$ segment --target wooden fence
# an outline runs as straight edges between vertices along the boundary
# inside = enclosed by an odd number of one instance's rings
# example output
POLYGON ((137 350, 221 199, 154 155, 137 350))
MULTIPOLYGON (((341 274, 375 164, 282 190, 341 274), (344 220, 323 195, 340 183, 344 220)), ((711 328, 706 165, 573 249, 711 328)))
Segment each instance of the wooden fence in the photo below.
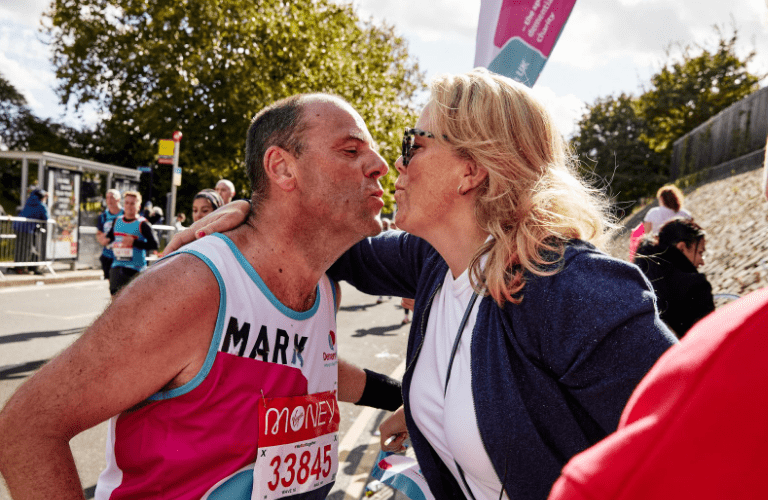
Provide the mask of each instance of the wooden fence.
POLYGON ((756 152, 764 148, 768 134, 768 87, 765 87, 725 109, 674 143, 670 175, 673 180, 708 169, 756 152))

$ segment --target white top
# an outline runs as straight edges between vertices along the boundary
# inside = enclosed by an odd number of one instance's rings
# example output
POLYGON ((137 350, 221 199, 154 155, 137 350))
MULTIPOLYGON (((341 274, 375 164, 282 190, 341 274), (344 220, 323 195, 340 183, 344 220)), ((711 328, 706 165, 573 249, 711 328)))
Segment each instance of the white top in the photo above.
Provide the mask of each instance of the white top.
POLYGON ((498 499, 501 489, 501 483, 482 443, 475 414, 471 385, 471 343, 481 297, 476 301, 466 324, 453 364, 447 394, 443 396, 446 376, 451 353, 458 329, 473 292, 467 270, 454 281, 449 270, 441 289, 434 299, 430 312, 423 343, 415 369, 410 390, 411 411, 416 424, 451 472, 461 487, 465 496, 470 498, 456 466, 456 461, 463 471, 466 480, 476 499, 498 499))
POLYGON ((663 225, 671 219, 679 217, 687 219, 692 219, 691 214, 683 208, 676 212, 669 208, 663 206, 659 206, 651 209, 647 214, 643 222, 650 222, 652 225, 651 234, 657 234, 663 225))

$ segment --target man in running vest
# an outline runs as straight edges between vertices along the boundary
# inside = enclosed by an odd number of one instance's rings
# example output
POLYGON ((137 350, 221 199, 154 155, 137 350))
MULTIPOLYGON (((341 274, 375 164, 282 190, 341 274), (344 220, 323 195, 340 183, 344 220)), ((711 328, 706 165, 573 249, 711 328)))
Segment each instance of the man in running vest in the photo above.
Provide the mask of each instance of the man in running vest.
POLYGON ((114 257, 109 241, 106 235, 110 230, 115 219, 124 213, 120 204, 121 198, 120 190, 115 189, 108 189, 105 199, 107 207, 99 216, 97 220, 96 233, 97 242, 104 247, 99 259, 104 273, 104 279, 109 280, 109 273, 114 257))
POLYGON ((158 243, 151 225, 148 220, 138 214, 138 209, 141 204, 141 194, 135 191, 127 191, 124 196, 124 213, 115 218, 105 238, 110 242, 114 257, 109 273, 110 287, 110 292, 113 296, 124 287, 142 271, 147 268, 147 252, 158 248, 158 243))
POLYGON ((19 389, 0 415, 0 469, 12 495, 25 498, 82 499, 83 494, 68 442, 78 433, 109 418, 108 463, 97 484, 95 499, 147 498, 324 499, 333 484, 338 466, 338 400, 368 404, 378 397, 391 400, 379 408, 400 405, 399 388, 392 381, 337 359, 334 285, 324 272, 351 245, 382 230, 376 217, 383 205, 378 179, 388 171, 360 115, 345 100, 322 94, 293 96, 265 108, 254 118, 247 136, 246 163, 252 187, 252 211, 247 222, 231 231, 203 238, 153 265, 128 285, 77 342, 49 363, 19 389))

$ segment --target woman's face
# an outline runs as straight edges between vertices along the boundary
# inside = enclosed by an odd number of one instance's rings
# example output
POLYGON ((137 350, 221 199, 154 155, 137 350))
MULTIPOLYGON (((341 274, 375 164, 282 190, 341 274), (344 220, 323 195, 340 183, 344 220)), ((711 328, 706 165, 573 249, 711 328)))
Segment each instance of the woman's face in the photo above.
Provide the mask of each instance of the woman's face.
POLYGON ((207 214, 213 211, 213 207, 209 200, 202 198, 195 198, 193 201, 192 214, 194 223, 195 222, 203 218, 207 214))
POLYGON ((458 157, 447 143, 436 138, 440 136, 440 131, 435 130, 430 118, 430 107, 426 106, 414 128, 420 131, 412 135, 412 144, 408 166, 404 165, 402 156, 396 161, 395 166, 400 174, 396 182, 395 199, 397 203, 397 211, 395 219, 398 228, 424 238, 432 231, 441 229, 443 223, 451 217, 456 198, 460 196, 457 191, 462 178, 461 174, 466 162, 458 157))
POLYGON ((681 242, 682 248, 678 247, 681 251, 691 262, 696 268, 701 267, 705 262, 704 255, 706 251, 706 243, 703 237, 698 243, 694 243, 686 247, 684 243, 681 242))

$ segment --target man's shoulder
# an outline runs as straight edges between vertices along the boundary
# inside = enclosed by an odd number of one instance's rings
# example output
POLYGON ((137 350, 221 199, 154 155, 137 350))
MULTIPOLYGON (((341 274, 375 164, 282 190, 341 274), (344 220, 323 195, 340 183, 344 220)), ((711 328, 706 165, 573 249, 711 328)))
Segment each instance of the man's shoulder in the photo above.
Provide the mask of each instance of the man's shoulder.
MULTIPOLYGON (((174 294, 192 300, 196 300, 210 296, 218 296, 218 282, 211 267, 198 257, 192 254, 180 252, 159 260, 142 272, 142 280, 146 280, 148 285, 152 286, 157 292, 174 294)), ((200 301, 195 303, 203 305, 200 301)))

